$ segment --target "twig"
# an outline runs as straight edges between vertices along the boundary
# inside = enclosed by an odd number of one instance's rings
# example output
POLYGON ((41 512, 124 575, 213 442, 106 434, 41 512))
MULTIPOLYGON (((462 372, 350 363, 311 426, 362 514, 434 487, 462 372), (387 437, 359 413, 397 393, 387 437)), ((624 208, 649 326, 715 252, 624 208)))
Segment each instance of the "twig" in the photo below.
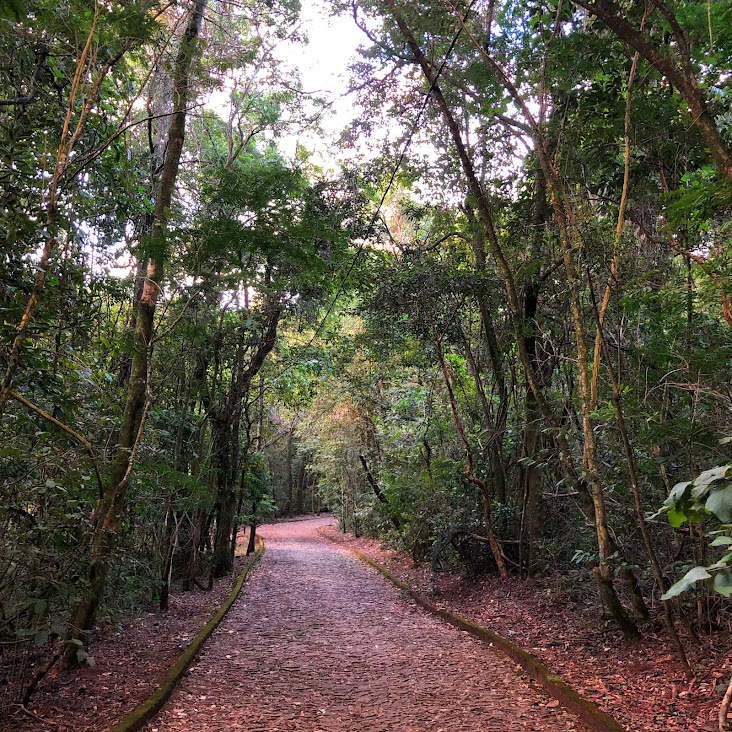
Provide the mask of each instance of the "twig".
POLYGON ((49 726, 53 726, 56 724, 48 721, 37 714, 30 710, 23 704, 18 704, 19 709, 26 714, 40 722, 49 726))
POLYGON ((719 728, 720 732, 724 732, 730 729, 727 718, 730 707, 732 704, 732 678, 731 678, 719 710, 719 728))
POLYGON ((33 411, 43 418, 61 429, 71 436, 84 446, 92 462, 99 489, 99 498, 103 500, 104 494, 104 487, 102 478, 99 470, 97 458, 91 445, 84 437, 46 412, 41 408, 26 399, 13 389, 8 392, 9 397, 17 401, 33 411))

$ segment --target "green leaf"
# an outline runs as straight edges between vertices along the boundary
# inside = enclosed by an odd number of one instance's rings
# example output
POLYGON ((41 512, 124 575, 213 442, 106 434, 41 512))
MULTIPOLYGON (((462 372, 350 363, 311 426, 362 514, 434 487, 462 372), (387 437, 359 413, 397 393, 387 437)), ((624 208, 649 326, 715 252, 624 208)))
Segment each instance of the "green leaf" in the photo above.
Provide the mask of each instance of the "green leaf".
POLYGON ((732 596, 732 569, 725 569, 716 573, 713 584, 713 589, 720 594, 728 598, 732 596))
POLYGON ((726 570, 732 563, 732 552, 729 552, 722 557, 719 561, 705 568, 711 572, 714 572, 718 570, 726 570))
POLYGON ((714 490, 708 498, 705 504, 705 508, 711 513, 715 515, 722 523, 727 523, 732 522, 732 483, 718 490, 714 490))
POLYGON ((730 467, 730 464, 717 467, 704 471, 693 481, 694 485, 692 492, 692 496, 695 498, 702 496, 708 486, 712 483, 725 477, 726 473, 730 467))
POLYGON ((693 586, 697 582, 703 580, 710 579, 711 575, 705 567, 695 567, 690 570, 665 593, 662 597, 664 601, 685 592, 693 586))
POLYGON ((48 639, 48 631, 44 629, 36 632, 33 639, 36 646, 40 647, 46 643, 48 639))
POLYGON ((710 546, 723 546, 732 545, 732 537, 724 536, 719 536, 712 542, 711 542, 710 546))
POLYGON ((675 484, 664 502, 664 506, 673 506, 678 501, 682 500, 686 493, 689 486, 691 486, 691 481, 686 481, 675 484))
POLYGON ((672 508, 668 513, 668 520, 672 527, 677 528, 681 526, 688 518, 686 514, 682 511, 676 508, 672 508))

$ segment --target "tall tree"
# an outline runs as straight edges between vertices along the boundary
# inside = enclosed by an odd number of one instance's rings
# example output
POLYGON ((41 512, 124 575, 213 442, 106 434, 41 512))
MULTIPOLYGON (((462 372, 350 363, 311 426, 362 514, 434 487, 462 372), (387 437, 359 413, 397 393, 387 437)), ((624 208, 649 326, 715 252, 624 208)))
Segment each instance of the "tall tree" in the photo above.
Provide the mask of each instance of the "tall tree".
MULTIPOLYGON (((68 640, 88 641, 89 633, 93 629, 106 578, 108 563, 117 527, 125 502, 126 489, 145 422, 152 354, 155 313, 162 285, 168 220, 184 144, 187 109, 192 93, 191 86, 192 71, 201 48, 196 43, 202 24, 207 0, 197 0, 189 10, 184 32, 180 41, 173 72, 173 108, 164 163, 156 196, 146 275, 138 302, 134 340, 134 350, 124 412, 113 465, 105 495, 97 509, 93 524, 93 534, 89 547, 89 583, 70 618, 71 632, 68 640)), ((77 646, 70 642, 64 653, 64 666, 74 665, 77 657, 77 646)))

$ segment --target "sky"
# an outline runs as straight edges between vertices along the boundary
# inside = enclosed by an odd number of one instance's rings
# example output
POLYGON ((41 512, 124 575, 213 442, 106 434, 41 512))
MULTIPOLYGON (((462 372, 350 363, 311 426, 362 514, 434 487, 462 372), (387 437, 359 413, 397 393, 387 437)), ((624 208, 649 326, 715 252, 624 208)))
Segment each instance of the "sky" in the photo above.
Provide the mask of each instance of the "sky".
POLYGON ((356 26, 350 15, 329 17, 331 4, 322 0, 302 0, 301 21, 309 39, 309 43, 303 53, 298 46, 290 46, 290 52, 295 56, 301 56, 298 65, 301 70, 303 84, 306 90, 326 89, 336 93, 344 93, 347 89, 348 74, 347 69, 348 63, 356 57, 356 49, 365 39, 364 35, 356 26))
MULTIPOLYGON (((334 136, 350 122, 355 111, 353 99, 344 95, 348 89, 349 72, 348 65, 358 58, 356 50, 366 39, 349 14, 334 17, 330 17, 331 3, 326 0, 302 0, 301 21, 309 42, 305 47, 295 44, 283 44, 276 53, 284 61, 299 68, 304 92, 319 92, 320 96, 334 100, 333 113, 321 121, 329 137, 334 136)), ((305 134, 299 142, 326 160, 331 146, 330 140, 305 134)), ((289 145, 293 146, 299 141, 291 140, 289 145)), ((288 155, 294 150, 282 150, 288 155)), ((281 147, 288 147, 288 143, 281 143, 281 147)))

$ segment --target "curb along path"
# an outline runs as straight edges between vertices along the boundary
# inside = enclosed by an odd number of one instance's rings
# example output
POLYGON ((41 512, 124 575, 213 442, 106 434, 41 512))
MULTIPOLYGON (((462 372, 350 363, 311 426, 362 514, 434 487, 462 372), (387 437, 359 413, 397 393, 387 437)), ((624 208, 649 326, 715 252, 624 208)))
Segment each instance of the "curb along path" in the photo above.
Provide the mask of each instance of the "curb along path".
POLYGON ((370 565, 428 612, 455 627, 493 646, 520 666, 525 672, 547 692, 575 714, 592 730, 599 732, 626 732, 618 722, 581 695, 556 675, 536 657, 490 629, 475 624, 461 616, 433 604, 425 597, 394 575, 385 567, 365 554, 345 544, 345 548, 364 562, 370 565))
POLYGON ((127 714, 108 731, 111 732, 136 732, 142 728, 148 720, 152 719, 170 697, 176 686, 208 639, 222 621, 236 600, 250 571, 264 553, 264 547, 262 541, 258 539, 256 552, 246 563, 231 591, 215 614, 198 633, 169 671, 163 680, 154 692, 131 712, 127 714))
POLYGON ((268 553, 252 573, 246 587, 159 716, 145 728, 159 732, 241 731, 375 732, 504 731, 558 732, 584 729, 577 720, 548 697, 532 690, 514 665, 471 636, 441 622, 403 600, 398 590, 341 548, 314 533, 330 519, 315 519, 262 527, 268 553))

